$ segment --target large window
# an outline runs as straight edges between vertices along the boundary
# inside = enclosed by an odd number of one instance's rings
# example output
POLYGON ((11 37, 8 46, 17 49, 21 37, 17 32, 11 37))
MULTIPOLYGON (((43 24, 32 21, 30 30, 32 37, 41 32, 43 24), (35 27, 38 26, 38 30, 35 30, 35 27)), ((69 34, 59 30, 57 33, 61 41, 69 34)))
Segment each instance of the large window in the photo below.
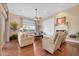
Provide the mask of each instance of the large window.
POLYGON ((54 31, 54 19, 50 18, 51 19, 47 19, 42 22, 42 31, 47 35, 53 35, 54 31))
POLYGON ((35 26, 31 25, 29 25, 25 27, 27 28, 25 29, 30 30, 35 30, 35 26))
POLYGON ((26 19, 23 19, 23 26, 25 27, 26 31, 35 31, 35 24, 34 20, 28 19, 24 18, 26 19))

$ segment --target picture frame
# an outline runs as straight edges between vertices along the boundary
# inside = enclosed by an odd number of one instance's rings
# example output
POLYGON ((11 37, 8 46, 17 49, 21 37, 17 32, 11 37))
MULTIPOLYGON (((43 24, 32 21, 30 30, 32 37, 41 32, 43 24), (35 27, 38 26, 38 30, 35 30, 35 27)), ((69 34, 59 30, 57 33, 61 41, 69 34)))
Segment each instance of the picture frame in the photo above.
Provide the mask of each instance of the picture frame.
POLYGON ((66 17, 60 17, 62 18, 57 18, 56 21, 56 25, 55 23, 56 27, 58 25, 66 24, 67 26, 68 22, 66 21, 66 17))

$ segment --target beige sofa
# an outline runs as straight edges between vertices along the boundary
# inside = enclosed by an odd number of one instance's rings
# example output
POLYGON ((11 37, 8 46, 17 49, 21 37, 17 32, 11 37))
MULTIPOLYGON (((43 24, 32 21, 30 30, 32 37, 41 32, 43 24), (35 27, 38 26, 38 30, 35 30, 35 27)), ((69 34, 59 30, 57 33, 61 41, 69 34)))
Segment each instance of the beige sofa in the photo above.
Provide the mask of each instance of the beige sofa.
POLYGON ((30 33, 23 32, 19 32, 18 35, 18 40, 20 47, 23 47, 28 45, 33 44, 34 36, 30 33))
POLYGON ((44 49, 51 53, 52 54, 58 49, 60 48, 61 43, 65 38, 66 35, 65 32, 58 32, 54 33, 53 37, 49 37, 46 35, 45 34, 42 40, 42 45, 43 49, 44 49))

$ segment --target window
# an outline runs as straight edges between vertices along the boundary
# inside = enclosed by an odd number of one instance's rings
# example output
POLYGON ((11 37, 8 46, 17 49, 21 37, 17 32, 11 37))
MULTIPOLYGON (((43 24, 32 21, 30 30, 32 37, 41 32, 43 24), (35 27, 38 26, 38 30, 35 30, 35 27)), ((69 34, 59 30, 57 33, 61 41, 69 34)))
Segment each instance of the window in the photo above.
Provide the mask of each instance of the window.
POLYGON ((26 32, 27 31, 35 31, 35 22, 32 20, 28 19, 24 18, 26 19, 23 19, 23 26, 26 32))

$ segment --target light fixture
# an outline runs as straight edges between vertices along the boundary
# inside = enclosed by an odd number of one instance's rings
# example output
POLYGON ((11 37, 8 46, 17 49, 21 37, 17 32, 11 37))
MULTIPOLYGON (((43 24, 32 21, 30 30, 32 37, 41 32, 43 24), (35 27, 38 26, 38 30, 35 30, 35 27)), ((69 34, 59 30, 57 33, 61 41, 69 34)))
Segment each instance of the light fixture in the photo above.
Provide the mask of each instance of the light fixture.
POLYGON ((36 21, 41 19, 41 17, 37 15, 37 7, 35 10, 36 16, 35 14, 34 20, 36 21))

